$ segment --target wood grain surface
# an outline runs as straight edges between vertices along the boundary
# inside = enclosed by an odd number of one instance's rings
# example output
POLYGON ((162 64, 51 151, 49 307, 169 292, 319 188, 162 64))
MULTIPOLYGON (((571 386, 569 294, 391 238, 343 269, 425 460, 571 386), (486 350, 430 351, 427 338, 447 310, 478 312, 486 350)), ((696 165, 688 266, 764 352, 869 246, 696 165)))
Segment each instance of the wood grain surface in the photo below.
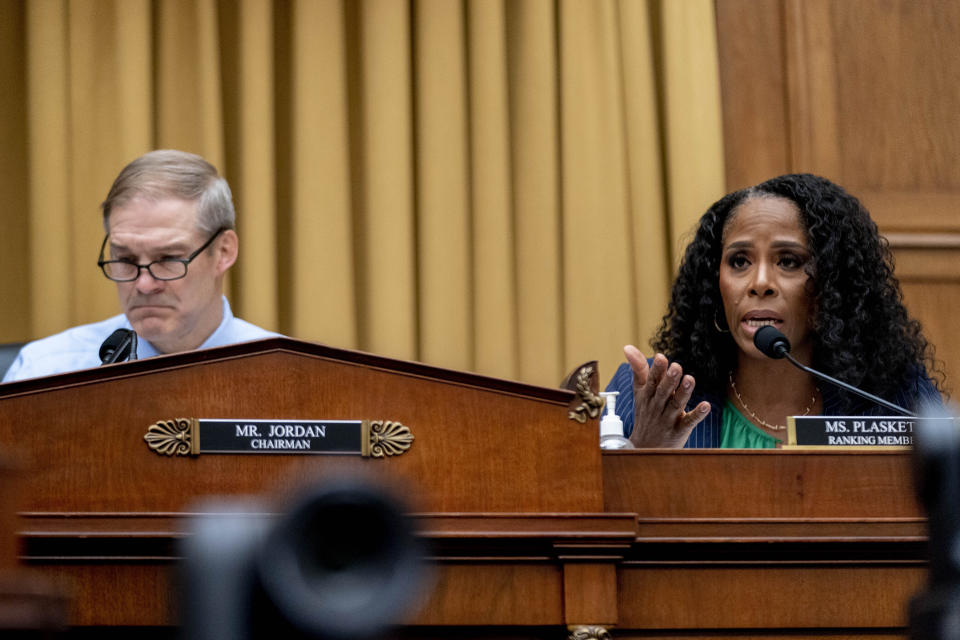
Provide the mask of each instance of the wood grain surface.
POLYGON ((626 638, 640 635, 780 637, 842 633, 849 637, 905 633, 904 606, 924 578, 925 522, 913 493, 909 453, 888 451, 815 451, 647 450, 600 452, 595 419, 581 425, 567 416, 576 399, 571 392, 533 387, 281 339, 126 364, 0 387, 0 446, 22 459, 20 517, 14 523, 26 568, 70 594, 69 621, 79 630, 169 628, 178 621, 176 576, 180 540, 190 534, 189 518, 209 512, 202 496, 255 496, 259 517, 272 518, 300 486, 357 473, 405 500, 420 537, 427 543, 432 581, 400 637, 563 638, 569 625, 601 625, 626 638), (408 452, 383 460, 344 456, 246 455, 159 456, 142 439, 150 423, 180 416, 321 419, 372 418, 396 420, 410 427, 416 439, 408 452))

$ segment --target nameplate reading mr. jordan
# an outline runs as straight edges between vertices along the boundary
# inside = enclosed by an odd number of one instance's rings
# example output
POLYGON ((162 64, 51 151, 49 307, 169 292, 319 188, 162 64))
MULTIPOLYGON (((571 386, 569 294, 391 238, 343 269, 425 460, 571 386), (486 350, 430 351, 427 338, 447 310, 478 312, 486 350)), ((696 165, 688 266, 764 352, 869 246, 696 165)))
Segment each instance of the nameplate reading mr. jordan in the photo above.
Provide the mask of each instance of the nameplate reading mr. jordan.
POLYGON ((179 418, 157 422, 150 426, 144 439, 152 450, 161 455, 198 455, 202 453, 237 454, 331 454, 379 457, 399 455, 408 449, 413 440, 410 430, 402 424, 388 421, 348 420, 296 420, 206 419, 179 418))
POLYGON ((361 454, 361 420, 345 421, 336 420, 326 421, 295 421, 289 422, 242 420, 217 420, 203 419, 199 421, 201 451, 212 453, 255 453, 272 451, 298 453, 330 453, 361 454))

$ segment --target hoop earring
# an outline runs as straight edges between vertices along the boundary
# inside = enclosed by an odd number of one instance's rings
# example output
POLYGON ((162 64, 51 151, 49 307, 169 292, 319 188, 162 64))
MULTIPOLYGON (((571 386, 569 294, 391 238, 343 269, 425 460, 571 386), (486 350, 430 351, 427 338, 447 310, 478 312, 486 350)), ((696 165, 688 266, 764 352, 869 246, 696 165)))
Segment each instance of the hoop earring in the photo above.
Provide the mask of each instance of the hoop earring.
POLYGON ((713 318, 713 322, 716 329, 718 333, 730 333, 729 328, 725 329, 721 328, 717 318, 717 311, 715 308, 715 312, 713 318))

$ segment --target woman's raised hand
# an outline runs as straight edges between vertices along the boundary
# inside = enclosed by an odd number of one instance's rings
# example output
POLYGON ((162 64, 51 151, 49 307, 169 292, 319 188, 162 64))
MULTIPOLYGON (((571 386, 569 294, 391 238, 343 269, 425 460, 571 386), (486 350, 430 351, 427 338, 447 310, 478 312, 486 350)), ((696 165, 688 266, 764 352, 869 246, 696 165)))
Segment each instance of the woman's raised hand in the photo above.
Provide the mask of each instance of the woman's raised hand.
POLYGON ((637 448, 680 448, 685 444, 693 428, 709 414, 710 404, 704 400, 688 412, 684 410, 691 397, 695 384, 692 376, 683 374, 682 368, 677 362, 672 363, 661 353, 656 353, 651 366, 636 347, 629 345, 624 348, 625 355, 633 371, 634 425, 630 440, 637 448))

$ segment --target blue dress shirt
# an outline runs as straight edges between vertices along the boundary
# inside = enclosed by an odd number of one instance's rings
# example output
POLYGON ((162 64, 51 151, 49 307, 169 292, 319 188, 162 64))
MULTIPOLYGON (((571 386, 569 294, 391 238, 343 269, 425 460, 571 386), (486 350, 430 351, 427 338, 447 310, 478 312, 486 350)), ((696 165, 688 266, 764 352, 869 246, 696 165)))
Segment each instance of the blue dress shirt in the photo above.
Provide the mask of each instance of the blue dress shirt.
MULTIPOLYGON (((28 343, 22 349, 3 377, 3 382, 8 382, 100 366, 99 349, 104 340, 118 328, 132 329, 125 315, 121 314, 100 322, 74 327, 60 333, 28 343)), ((223 317, 221 323, 199 348, 203 349, 271 337, 279 335, 234 317, 228 301, 223 297, 223 317)), ((150 342, 140 339, 138 343, 137 358, 141 359, 161 355, 150 342)))

